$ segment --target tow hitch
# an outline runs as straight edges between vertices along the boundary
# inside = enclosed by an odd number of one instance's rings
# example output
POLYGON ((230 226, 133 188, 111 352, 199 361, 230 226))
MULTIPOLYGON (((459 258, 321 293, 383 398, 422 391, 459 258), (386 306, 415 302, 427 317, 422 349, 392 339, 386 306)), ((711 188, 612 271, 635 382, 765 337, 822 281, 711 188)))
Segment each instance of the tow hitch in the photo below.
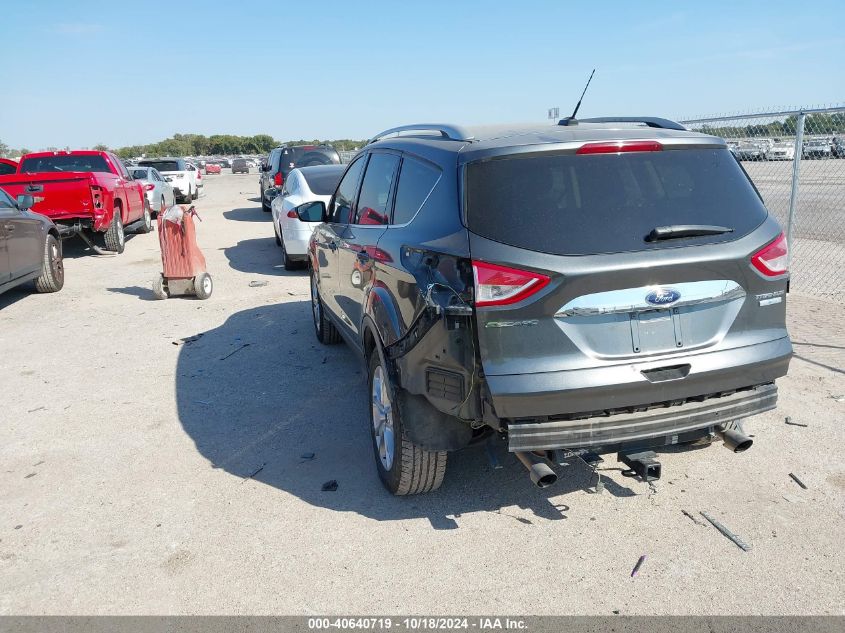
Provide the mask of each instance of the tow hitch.
POLYGON ((661 476, 661 465, 656 459, 656 453, 652 451, 643 451, 635 453, 625 452, 619 452, 617 456, 618 461, 622 462, 628 466, 630 470, 623 471, 623 475, 631 477, 635 476, 641 478, 645 482, 658 480, 661 476))

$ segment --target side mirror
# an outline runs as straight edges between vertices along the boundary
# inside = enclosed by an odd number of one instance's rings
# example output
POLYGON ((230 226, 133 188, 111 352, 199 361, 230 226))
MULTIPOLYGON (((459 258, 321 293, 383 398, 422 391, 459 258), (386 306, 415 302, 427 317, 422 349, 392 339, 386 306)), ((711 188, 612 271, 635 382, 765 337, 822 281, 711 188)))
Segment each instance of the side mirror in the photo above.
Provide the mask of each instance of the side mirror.
POLYGON ((34 196, 27 194, 21 194, 16 197, 16 202, 19 209, 23 211, 31 208, 34 204, 34 196))
POLYGON ((325 203, 320 201, 301 204, 295 208, 296 213, 299 220, 305 222, 325 222, 327 213, 325 203))

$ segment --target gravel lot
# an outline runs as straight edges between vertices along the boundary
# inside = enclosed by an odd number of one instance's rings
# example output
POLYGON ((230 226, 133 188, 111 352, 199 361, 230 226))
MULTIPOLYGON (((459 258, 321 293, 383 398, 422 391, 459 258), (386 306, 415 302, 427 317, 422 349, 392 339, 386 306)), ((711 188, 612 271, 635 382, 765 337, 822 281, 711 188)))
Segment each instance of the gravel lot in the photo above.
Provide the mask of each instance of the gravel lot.
POLYGON ((845 330, 840 306, 811 297, 790 296, 790 324, 797 356, 781 386, 781 407, 746 424, 757 441, 749 452, 736 456, 718 446, 663 454, 664 478, 652 486, 625 478, 611 457, 604 463, 605 493, 591 493, 592 475, 577 464, 561 469, 558 484, 542 491, 532 488, 522 467, 498 443, 493 450, 502 468, 494 469, 483 448, 452 455, 443 489, 426 497, 392 498, 381 488, 371 459, 362 368, 347 347, 319 347, 312 333, 305 272, 284 272, 268 218, 256 201, 257 177, 208 176, 198 232, 216 287, 208 302, 188 298, 153 301, 151 282, 161 268, 156 234, 135 236, 120 257, 97 257, 67 243, 67 283, 61 294, 39 296, 17 289, 0 296, 2 366, 0 444, 0 614, 311 614, 318 613, 707 614, 845 614, 845 530, 845 402, 832 397, 845 394, 845 330), (702 509, 712 514, 753 546, 746 554, 712 527, 694 523, 702 509), (629 575, 642 554, 648 555, 637 578, 629 575), (335 478, 339 488, 321 493, 321 484, 335 478), (809 488, 801 489, 788 475, 794 472, 809 488), (784 415, 808 427, 785 425, 784 415))

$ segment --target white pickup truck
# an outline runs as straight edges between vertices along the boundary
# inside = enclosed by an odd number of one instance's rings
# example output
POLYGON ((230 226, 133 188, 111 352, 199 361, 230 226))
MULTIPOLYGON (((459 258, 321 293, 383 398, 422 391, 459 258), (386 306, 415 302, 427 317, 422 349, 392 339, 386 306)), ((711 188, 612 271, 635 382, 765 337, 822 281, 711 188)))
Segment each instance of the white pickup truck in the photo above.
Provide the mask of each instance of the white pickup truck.
POLYGON ((139 161, 139 166, 154 167, 173 187, 175 197, 184 203, 197 199, 202 186, 200 170, 193 164, 181 158, 167 158, 146 159, 139 161))

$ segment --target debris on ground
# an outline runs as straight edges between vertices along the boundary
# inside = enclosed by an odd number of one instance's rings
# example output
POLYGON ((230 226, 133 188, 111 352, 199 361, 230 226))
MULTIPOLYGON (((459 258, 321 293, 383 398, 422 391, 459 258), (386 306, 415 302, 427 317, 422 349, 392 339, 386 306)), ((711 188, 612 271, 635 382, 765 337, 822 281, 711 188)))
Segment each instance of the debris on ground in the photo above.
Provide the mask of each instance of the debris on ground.
POLYGON ((706 528, 706 524, 697 519, 694 515, 687 511, 682 509, 682 513, 690 519, 696 524, 700 526, 705 526, 706 528))
POLYGON ((262 463, 258 468, 247 477, 244 479, 250 479, 252 478, 263 470, 266 464, 267 463, 262 463))
POLYGON ((718 530, 725 536, 732 541, 739 547, 746 552, 751 550, 751 546, 746 543, 737 535, 732 532, 720 522, 702 510, 700 514, 718 530))
POLYGON ((839 403, 841 403, 845 402, 845 394, 844 394, 836 396, 832 394, 831 398, 835 401, 839 403))
POLYGON ((36 476, 37 473, 33 472, 25 476, 25 480, 26 479, 36 476))
POLYGON ((30 410, 28 410, 28 413, 31 413, 46 409, 46 406, 41 406, 30 410))
POLYGON ((787 416, 785 419, 785 423, 788 425, 798 426, 801 427, 808 427, 808 424, 796 422, 792 421, 791 417, 787 416))
POLYGON ((199 334, 183 338, 176 341, 172 341, 172 344, 176 346, 192 343, 200 339, 204 335, 201 333, 199 334))
POLYGON ((331 480, 324 483, 321 488, 322 491, 336 491, 338 488, 338 482, 335 480, 331 480))
POLYGON ((638 560, 633 569, 631 573, 632 578, 637 576, 642 565, 646 558, 646 555, 642 555, 638 560))
POLYGON ((261 287, 266 286, 270 283, 269 282, 265 280, 254 280, 249 282, 249 287, 261 287))
POLYGON ((305 452, 301 454, 300 453, 300 458, 306 460, 313 460, 315 456, 315 453, 311 452, 305 452))
POLYGON ((250 343, 244 343, 242 345, 223 357, 220 358, 221 361, 227 359, 239 351, 250 345, 250 343))
POLYGON ((801 488, 806 490, 808 488, 798 476, 793 473, 789 473, 789 477, 791 477, 801 488))

